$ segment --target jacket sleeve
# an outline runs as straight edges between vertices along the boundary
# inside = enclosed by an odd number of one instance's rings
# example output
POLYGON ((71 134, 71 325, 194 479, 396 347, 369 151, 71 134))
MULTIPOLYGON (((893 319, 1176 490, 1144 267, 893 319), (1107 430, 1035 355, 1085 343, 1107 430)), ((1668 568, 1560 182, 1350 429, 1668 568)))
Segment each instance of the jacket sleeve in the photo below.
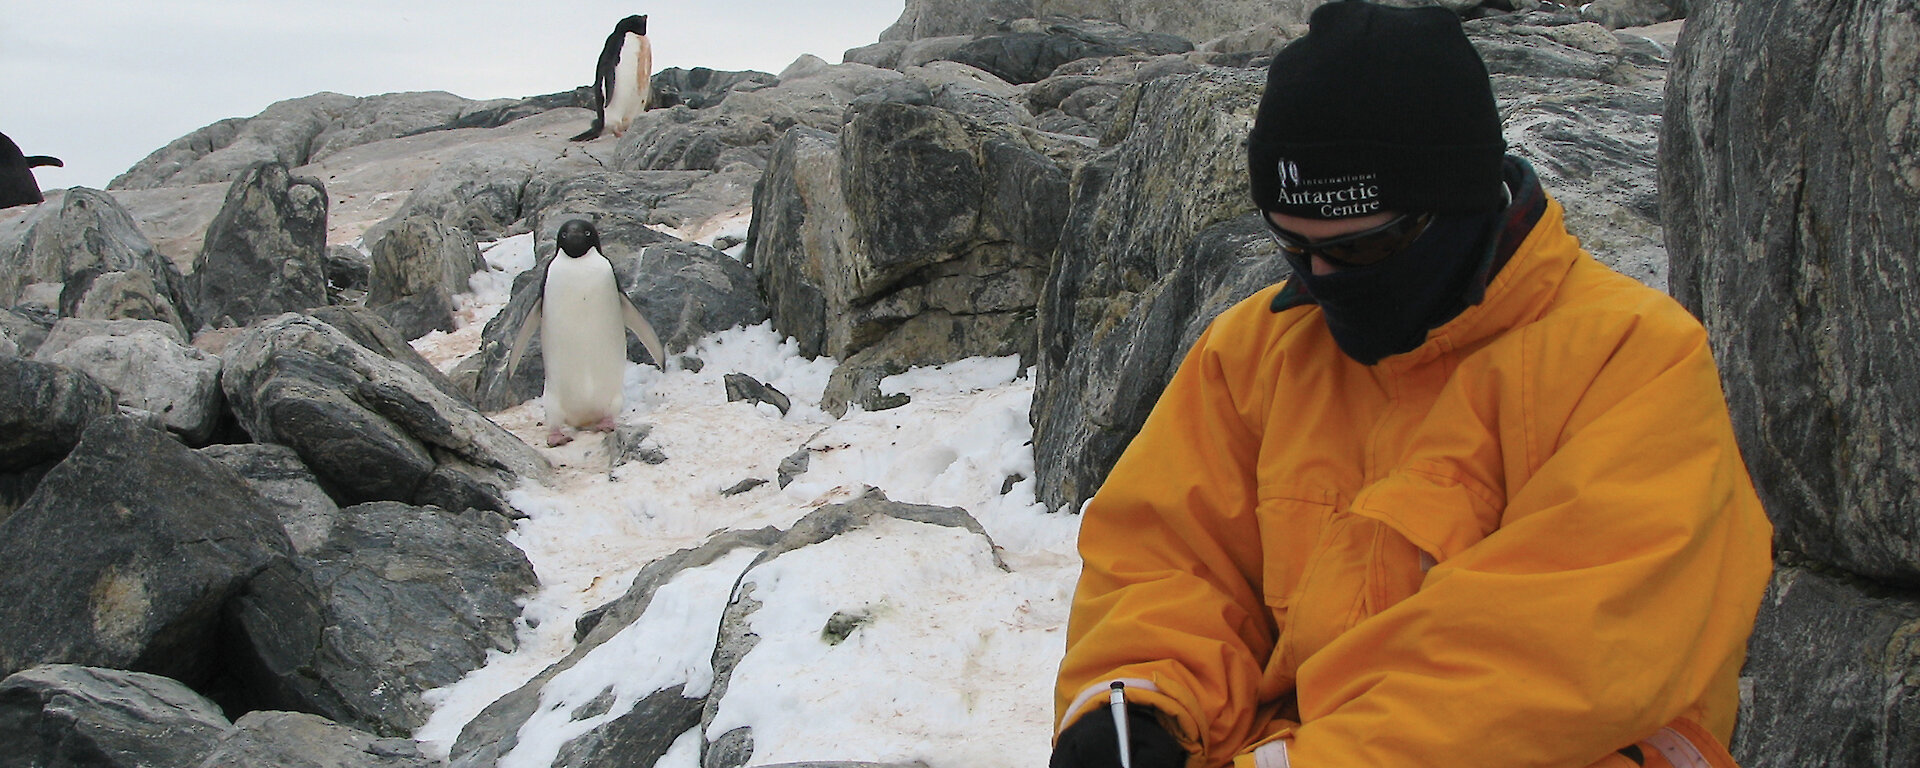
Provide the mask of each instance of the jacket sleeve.
POLYGON ((1192 348, 1142 428, 1083 512, 1079 545, 1084 564, 1075 595, 1056 691, 1057 731, 1106 698, 1082 693, 1105 693, 1109 680, 1128 680, 1130 701, 1158 708, 1190 754, 1200 754, 1204 744, 1245 744, 1251 728, 1258 676, 1275 643, 1275 629, 1257 594, 1260 548, 1255 512, 1255 463, 1259 440, 1236 397, 1251 394, 1234 392, 1214 343, 1218 322, 1192 348))
POLYGON ((1294 768, 1434 765, 1585 766, 1683 716, 1707 726, 1724 743, 1733 727, 1731 706, 1702 712, 1711 690, 1731 692, 1771 565, 1770 531, 1739 455, 1703 330, 1669 316, 1639 318, 1625 330, 1600 322, 1528 327, 1517 342, 1489 352, 1487 364, 1458 372, 1397 469, 1359 493, 1350 512, 1382 521, 1439 561, 1413 595, 1353 627, 1302 664, 1298 681, 1301 721, 1286 746, 1294 768))

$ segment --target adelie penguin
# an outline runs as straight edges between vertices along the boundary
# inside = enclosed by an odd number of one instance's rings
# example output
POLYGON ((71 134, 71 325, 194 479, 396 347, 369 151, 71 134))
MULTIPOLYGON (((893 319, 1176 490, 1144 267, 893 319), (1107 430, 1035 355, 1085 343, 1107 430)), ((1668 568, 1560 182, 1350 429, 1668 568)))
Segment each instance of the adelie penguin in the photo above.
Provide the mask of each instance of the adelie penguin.
POLYGON ((645 111, 650 96, 651 50, 647 34, 647 15, 631 15, 620 21, 606 40, 597 62, 593 87, 596 115, 589 129, 570 140, 585 141, 598 137, 604 128, 610 129, 616 137, 624 134, 635 118, 645 111))
POLYGON ((62 161, 54 157, 42 156, 25 156, 19 147, 5 134, 0 134, 0 209, 44 202, 44 198, 31 169, 44 166, 63 167, 62 161))
POLYGON ((655 331, 619 288, 611 262, 600 253, 597 231, 587 220, 575 219, 562 223, 557 236, 558 251, 548 264, 539 298, 512 343, 506 375, 512 376, 534 330, 541 330, 549 430, 548 446, 562 445, 573 440, 566 428, 611 431, 623 406, 623 368, 626 361, 625 329, 632 329, 658 366, 664 363, 663 349, 655 331))

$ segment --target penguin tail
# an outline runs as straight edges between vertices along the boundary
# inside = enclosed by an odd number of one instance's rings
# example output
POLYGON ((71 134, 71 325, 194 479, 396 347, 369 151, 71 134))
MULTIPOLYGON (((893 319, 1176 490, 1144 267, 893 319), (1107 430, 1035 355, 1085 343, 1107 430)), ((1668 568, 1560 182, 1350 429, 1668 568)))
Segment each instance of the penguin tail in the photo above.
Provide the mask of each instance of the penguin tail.
POLYGON ((602 132, 604 128, 604 122, 603 118, 596 116, 595 120, 587 130, 570 138, 569 141, 588 141, 597 138, 602 132))
POLYGON ((60 167, 64 167, 63 163, 60 159, 49 156, 29 156, 25 158, 26 164, 28 168, 47 166, 60 167))

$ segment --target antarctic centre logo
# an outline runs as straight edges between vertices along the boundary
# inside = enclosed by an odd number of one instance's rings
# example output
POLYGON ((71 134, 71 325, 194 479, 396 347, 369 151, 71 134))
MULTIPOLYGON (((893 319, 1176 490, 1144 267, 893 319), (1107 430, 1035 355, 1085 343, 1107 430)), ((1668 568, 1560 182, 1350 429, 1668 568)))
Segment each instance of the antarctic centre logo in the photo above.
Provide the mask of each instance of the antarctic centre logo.
POLYGON ((1297 163, 1283 157, 1277 161, 1278 190, 1275 207, 1306 208, 1318 206, 1317 215, 1322 218, 1342 218, 1378 212, 1382 209, 1379 199, 1380 191, 1376 174, 1361 174, 1325 179, 1304 179, 1297 163))

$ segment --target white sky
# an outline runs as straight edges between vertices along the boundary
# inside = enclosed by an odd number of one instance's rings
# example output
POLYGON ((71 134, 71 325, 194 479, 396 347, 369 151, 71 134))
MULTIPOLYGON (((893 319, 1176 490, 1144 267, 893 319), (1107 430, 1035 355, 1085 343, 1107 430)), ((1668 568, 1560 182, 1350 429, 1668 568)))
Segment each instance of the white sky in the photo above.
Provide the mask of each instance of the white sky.
POLYGON ((34 170, 42 188, 100 187, 164 144, 220 119, 252 116, 277 101, 328 91, 360 96, 394 92, 443 90, 471 99, 533 96, 590 84, 594 60, 613 24, 628 14, 647 13, 656 70, 673 67, 778 72, 804 52, 837 64, 846 49, 872 43, 902 12, 904 0, 688 0, 528 2, 497 0, 335 0, 328 2, 173 0, 0 0, 0 129, 30 155, 59 156, 67 166, 34 170))

